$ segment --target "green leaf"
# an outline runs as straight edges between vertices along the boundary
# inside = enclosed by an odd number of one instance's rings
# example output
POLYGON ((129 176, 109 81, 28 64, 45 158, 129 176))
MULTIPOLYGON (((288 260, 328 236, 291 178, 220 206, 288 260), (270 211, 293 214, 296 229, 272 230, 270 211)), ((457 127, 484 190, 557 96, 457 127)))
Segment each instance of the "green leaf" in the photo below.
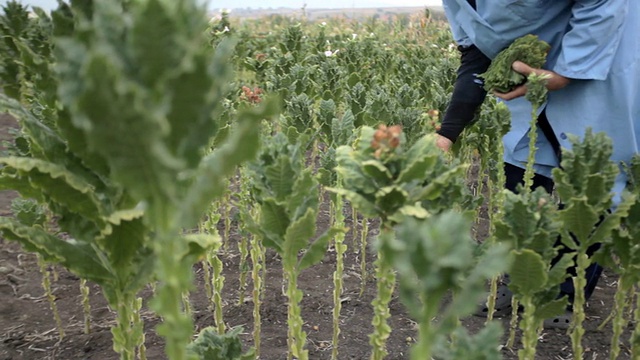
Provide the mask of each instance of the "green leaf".
POLYGON ((418 205, 405 205, 399 209, 399 213, 403 214, 402 215, 414 217, 420 219, 424 219, 428 218, 431 214, 427 210, 422 207, 418 205))
POLYGON ((292 162, 290 156, 283 155, 276 159, 274 164, 269 166, 264 169, 264 174, 271 190, 278 200, 283 200, 291 193, 296 176, 296 172, 293 168, 292 162))
POLYGON ((39 253, 45 260, 60 264, 75 274, 84 278, 95 282, 103 286, 108 286, 114 279, 108 268, 104 266, 96 249, 92 244, 86 242, 82 242, 72 239, 64 240, 49 234, 43 228, 36 226, 32 227, 22 225, 6 217, 0 217, 0 230, 7 239, 20 242, 26 250, 39 253))
POLYGON ((388 185, 393 179, 392 175, 388 168, 379 160, 368 160, 361 163, 363 173, 371 178, 380 186, 388 185))
POLYGON ((274 248, 275 250, 284 251, 284 244, 283 246, 284 237, 290 222, 289 217, 284 206, 277 203, 275 199, 271 198, 266 198, 261 205, 261 213, 262 215, 260 224, 262 229, 270 237, 263 239, 266 246, 274 248))
POLYGON ((599 214, 594 211, 593 207, 588 204, 589 200, 585 197, 575 198, 565 200, 568 206, 559 212, 559 217, 563 221, 565 230, 575 235, 577 242, 582 247, 587 247, 593 242, 589 242, 589 236, 599 219, 599 214))
POLYGON ((326 190, 333 193, 344 196, 361 214, 367 217, 372 218, 376 217, 380 215, 374 203, 365 197, 356 192, 340 188, 335 188, 327 187, 326 190))
POLYGON ((208 251, 216 251, 221 244, 221 238, 217 233, 213 234, 190 234, 182 236, 182 240, 188 243, 188 252, 182 255, 183 261, 192 264, 200 260, 203 260, 208 251))
POLYGON ((287 211, 290 215, 292 219, 296 219, 302 216, 306 212, 308 208, 312 208, 316 209, 318 206, 318 183, 312 174, 310 169, 305 169, 300 173, 298 174, 293 185, 293 188, 288 196, 287 203, 287 211))
POLYGON ((433 152, 433 148, 435 143, 435 138, 431 136, 426 136, 419 139, 406 153, 405 165, 403 167, 401 172, 398 177, 398 182, 409 182, 415 180, 424 181, 428 173, 428 170, 432 169, 436 164, 438 160, 438 154, 433 152))
POLYGON ((308 208, 303 216, 291 223, 287 228, 284 236, 283 259, 285 259, 290 256, 297 259, 297 253, 301 250, 306 248, 309 242, 316 232, 316 209, 308 208))
POLYGON ((434 179, 431 179, 427 185, 417 194, 411 197, 417 201, 430 200, 437 199, 441 195, 443 190, 452 182, 461 177, 465 170, 467 166, 459 166, 452 169, 446 171, 434 179))
POLYGON ((547 266, 540 255, 531 250, 525 249, 513 251, 514 258, 513 263, 514 265, 509 273, 511 281, 509 285, 512 290, 517 294, 521 294, 524 296, 529 296, 544 288, 548 279, 547 270, 547 266))
POLYGON ((562 283, 566 280, 568 276, 567 271, 570 267, 574 265, 573 253, 569 253, 562 256, 560 260, 553 265, 548 272, 548 276, 547 287, 552 286, 558 285, 562 283))
POLYGON ((565 297, 553 301, 539 306, 536 309, 534 316, 537 319, 548 319, 565 313, 567 308, 568 303, 568 299, 565 297))
POLYGON ((346 233, 347 229, 341 228, 330 228, 324 233, 314 241, 299 261, 298 268, 301 271, 306 269, 316 264, 322 260, 332 239, 339 234, 343 234, 346 233))
POLYGON ((354 152, 352 148, 347 146, 341 146, 336 149, 336 161, 339 165, 336 168, 337 173, 342 177, 345 188, 363 194, 374 194, 377 190, 377 185, 367 176, 363 172, 360 161, 354 157, 354 152))
POLYGON ((0 163, 17 170, 29 181, 31 185, 47 197, 77 213, 91 219, 99 219, 102 206, 94 193, 94 188, 82 179, 61 166, 53 163, 41 160, 30 158, 7 157, 5 158, 0 158, 0 163))
POLYGON ((234 172, 238 165, 254 158, 259 148, 259 135, 260 131, 259 122, 263 119, 271 116, 277 112, 276 101, 271 98, 263 107, 249 111, 240 112, 238 126, 231 134, 223 146, 215 150, 202 160, 194 176, 195 180, 188 190, 182 206, 182 226, 192 226, 214 199, 220 196, 227 190, 226 179, 234 172))
POLYGON ((137 16, 148 20, 135 22, 131 31, 131 38, 133 53, 136 62, 140 64, 140 76, 148 88, 153 88, 156 83, 162 81, 165 76, 167 76, 166 71, 171 70, 177 66, 179 62, 178 56, 180 52, 175 50, 183 45, 177 43, 176 34, 177 32, 176 25, 167 12, 168 11, 159 0, 149 0, 144 5, 135 10, 142 12, 137 16))
POLYGON ((101 234, 101 236, 95 240, 107 254, 110 262, 115 269, 125 268, 130 264, 132 259, 141 252, 147 243, 148 229, 143 222, 141 215, 138 217, 125 220, 120 218, 117 224, 109 224, 101 234))
POLYGON ((253 349, 243 355, 242 350, 242 345, 240 335, 243 330, 243 327, 236 327, 223 334, 218 334, 214 327, 206 327, 200 332, 195 340, 187 346, 187 352, 193 356, 200 360, 240 360, 251 359, 255 357, 253 349))
MULTIPOLYGON (((0 172, 0 190, 13 190, 18 192, 22 197, 36 200, 41 203, 45 201, 44 197, 43 190, 32 186, 27 179, 17 175, 3 174, 1 169, 0 172)), ((7 169, 7 168, 4 169, 5 174, 7 169)))
POLYGON ((401 188, 397 186, 393 185, 394 186, 387 186, 382 188, 375 194, 376 198, 376 205, 379 210, 380 211, 385 214, 393 214, 407 202, 409 195, 406 191, 401 188))
POLYGON ((634 194, 629 194, 622 197, 622 200, 613 212, 605 215, 603 220, 597 227, 591 236, 590 243, 596 243, 605 241, 610 235, 613 230, 619 229, 623 219, 629 216, 629 212, 637 201, 637 196, 634 194))

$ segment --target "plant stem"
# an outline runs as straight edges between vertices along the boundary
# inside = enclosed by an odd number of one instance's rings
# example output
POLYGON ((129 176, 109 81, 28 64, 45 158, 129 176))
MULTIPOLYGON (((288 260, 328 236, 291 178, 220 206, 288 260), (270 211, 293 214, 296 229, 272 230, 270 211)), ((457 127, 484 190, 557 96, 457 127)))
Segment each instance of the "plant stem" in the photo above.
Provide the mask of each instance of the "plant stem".
POLYGON ((90 289, 87 285, 85 279, 80 279, 80 290, 82 297, 83 308, 84 320, 84 334, 89 334, 91 327, 91 308, 89 298, 90 293, 90 289))
POLYGON ((115 295, 117 318, 116 324, 111 330, 113 337, 114 350, 120 354, 121 360, 131 360, 135 359, 136 350, 144 343, 144 336, 143 325, 139 313, 142 302, 142 298, 135 298, 135 295, 118 291, 115 295))
MULTIPOLYGON (((231 217, 231 193, 230 189, 228 189, 225 195, 224 200, 224 224, 225 222, 224 229, 223 243, 224 249, 224 253, 227 254, 229 250, 230 239, 231 217)), ((231 179, 227 182, 227 186, 230 187, 231 185, 231 179)))
POLYGON ((487 300, 487 306, 488 310, 486 323, 492 322, 493 318, 493 313, 494 313, 497 296, 498 280, 498 276, 494 276, 491 280, 490 285, 490 291, 487 300))
POLYGON ((613 331, 610 353, 610 359, 614 360, 618 358, 620 351, 620 338, 623 332, 625 324, 624 317, 624 313, 626 306, 626 297, 628 293, 626 288, 625 276, 623 275, 619 277, 617 290, 614 296, 614 310, 615 315, 612 324, 612 333, 613 331))
POLYGON ((210 256, 208 253, 206 257, 201 263, 203 270, 204 284, 205 294, 208 300, 207 308, 212 312, 214 311, 213 298, 213 289, 212 285, 213 281, 211 273, 211 265, 209 260, 210 256))
POLYGON ((524 185, 525 191, 530 191, 532 184, 533 186, 534 169, 536 149, 537 133, 537 113, 538 107, 535 105, 533 105, 532 109, 530 125, 530 130, 528 134, 529 138, 529 151, 524 177, 524 185))
POLYGON ((253 316, 254 320, 253 329, 253 336, 256 359, 260 359, 260 346, 261 324, 261 318, 260 314, 261 302, 262 280, 261 276, 262 264, 261 258, 265 256, 261 246, 261 242, 258 236, 252 236, 250 243, 250 253, 252 264, 252 272, 253 288, 252 292, 253 302, 253 316))
MULTIPOLYGON (((158 328, 158 333, 166 339, 165 351, 168 357, 173 360, 186 360, 186 345, 190 340, 193 330, 193 319, 182 310, 182 295, 192 281, 191 266, 183 266, 181 259, 176 259, 176 254, 186 254, 186 244, 174 237, 179 231, 170 231, 170 225, 158 226, 158 238, 155 244, 155 251, 158 261, 157 275, 160 280, 156 295, 157 300, 155 307, 159 315, 163 317, 164 321, 158 328)), ((170 224, 168 219, 165 224, 170 224)))
POLYGON ((249 252, 248 247, 248 241, 246 237, 242 235, 238 245, 240 254, 240 261, 239 268, 240 266, 239 287, 239 294, 238 305, 242 305, 244 302, 245 295, 247 283, 248 261, 249 252))
POLYGON ((586 303, 584 289, 586 285, 586 268, 590 265, 590 260, 585 251, 580 249, 576 257, 576 277, 574 277, 574 288, 573 319, 571 326, 571 334, 573 353, 574 359, 582 359, 584 351, 581 341, 585 331, 582 325, 585 319, 584 304, 586 303))
MULTIPOLYGON (((344 243, 344 233, 340 232, 335 236, 334 242, 336 251, 336 268, 333 275, 334 284, 333 301, 334 299, 333 318, 333 324, 332 351, 331 360, 338 360, 338 349, 340 329, 341 298, 343 289, 344 256, 347 247, 344 243)), ((333 206, 335 210, 334 225, 335 227, 340 228, 344 227, 345 220, 343 210, 343 205, 342 196, 336 193, 336 200, 333 206)), ((338 182, 338 186, 340 186, 341 182, 339 177, 338 182)), ((355 210, 352 206, 352 211, 356 211, 355 210)), ((354 223, 355 228, 356 223, 354 223)))
MULTIPOLYGON (((396 275, 390 262, 386 260, 383 252, 378 251, 378 257, 375 263, 377 287, 377 294, 372 303, 374 315, 372 323, 375 331, 369 336, 372 347, 372 351, 371 360, 383 360, 388 354, 386 348, 386 343, 392 330, 386 321, 390 317, 389 304, 391 300, 396 279, 396 275)), ((393 230, 383 227, 379 237, 379 242, 389 241, 393 234, 393 230)))
POLYGON ((535 312, 536 308, 534 304, 533 299, 529 296, 522 296, 521 302, 524 307, 524 313, 520 323, 522 331, 523 331, 522 338, 523 349, 518 351, 519 360, 535 360, 535 356, 538 337, 538 329, 539 331, 541 321, 535 318, 535 312))
POLYGON ((286 292, 288 300, 288 316, 289 334, 288 338, 289 356, 295 357, 298 360, 308 360, 308 352, 305 348, 306 340, 306 333, 302 330, 303 322, 299 305, 303 295, 302 291, 298 290, 297 283, 298 276, 297 269, 295 269, 295 260, 291 263, 287 262, 289 264, 283 264, 287 275, 287 287, 286 292))
POLYGON ((419 331, 418 340, 411 349, 410 354, 410 360, 418 360, 431 359, 432 347, 434 341, 433 337, 435 336, 431 323, 432 319, 429 317, 425 317, 420 322, 419 327, 419 331))
POLYGON ((367 267, 367 240, 369 229, 369 220, 365 217, 362 221, 362 228, 360 236, 360 259, 361 281, 360 296, 362 296, 365 290, 368 278, 367 267))
POLYGON ((59 340, 62 340, 64 338, 65 334, 60 315, 55 302, 56 298, 52 291, 51 284, 51 274, 48 269, 47 265, 39 255, 37 256, 40 269, 42 276, 42 286, 44 290, 54 317, 54 318, 59 335, 59 340))
POLYGON ((225 278, 222 274, 223 264, 215 252, 212 251, 210 260, 212 265, 213 272, 212 277, 213 286, 214 314, 216 327, 219 334, 225 334, 226 328, 223 317, 223 311, 222 296, 225 278))
MULTIPOLYGON (((633 316, 634 323, 636 324, 635 328, 631 336, 630 342, 631 344, 631 358, 636 359, 640 358, 640 326, 637 324, 640 324, 640 297, 637 292, 637 288, 634 287, 632 294, 632 298, 634 295, 636 299, 636 304, 633 316)), ((633 308, 633 306, 630 307, 633 308)))
POLYGON ((357 245, 356 247, 357 242, 358 228, 358 213, 356 207, 355 207, 352 202, 351 206, 352 218, 352 241, 354 246, 354 250, 357 251, 357 245))
POLYGON ((137 298, 134 303, 135 304, 133 316, 133 322, 134 326, 138 331, 138 339, 135 341, 138 345, 138 360, 146 360, 145 334, 144 333, 143 322, 141 316, 142 302, 142 298, 137 298))

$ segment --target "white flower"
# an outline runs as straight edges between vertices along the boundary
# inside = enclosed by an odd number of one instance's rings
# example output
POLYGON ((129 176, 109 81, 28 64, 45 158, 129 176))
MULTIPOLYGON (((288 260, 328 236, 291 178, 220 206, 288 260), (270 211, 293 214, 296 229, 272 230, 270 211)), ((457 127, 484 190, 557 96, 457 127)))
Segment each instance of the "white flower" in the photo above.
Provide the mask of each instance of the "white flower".
POLYGON ((339 49, 333 52, 330 50, 325 51, 324 53, 326 57, 332 57, 336 55, 339 51, 339 49))
POLYGON ((353 35, 352 33, 352 39, 355 40, 356 39, 358 35, 354 33, 353 35))
POLYGON ((327 25, 327 23, 323 21, 323 22, 319 25, 323 27, 327 25))
POLYGON ((222 32, 225 33, 230 31, 230 29, 226 26, 225 26, 222 32))
POLYGON ((431 44, 431 47, 434 48, 438 48, 440 47, 436 44, 431 44))

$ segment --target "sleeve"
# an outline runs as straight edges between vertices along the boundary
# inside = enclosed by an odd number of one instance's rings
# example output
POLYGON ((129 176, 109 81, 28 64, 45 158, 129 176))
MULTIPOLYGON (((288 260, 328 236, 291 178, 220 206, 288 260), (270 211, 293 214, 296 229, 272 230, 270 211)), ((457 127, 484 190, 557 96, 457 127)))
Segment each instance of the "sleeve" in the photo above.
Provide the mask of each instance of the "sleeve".
POLYGON ((629 1, 639 1, 637 0, 575 0, 572 9, 572 13, 568 30, 563 37, 559 57, 552 71, 569 78, 580 79, 603 80, 607 78, 614 57, 622 36, 622 27, 628 8, 629 1))
POLYGON ((456 13, 460 10, 460 6, 454 1, 448 0, 443 0, 443 6, 451 31, 454 40, 458 45, 463 46, 468 46, 472 45, 472 42, 467 35, 460 25, 456 20, 456 13))
POLYGON ((483 102, 487 93, 484 89, 482 81, 476 75, 486 71, 492 61, 476 47, 472 46, 460 46, 461 56, 461 63, 457 75, 451 100, 446 111, 438 134, 447 138, 454 142, 467 125, 474 119, 477 110, 483 102))

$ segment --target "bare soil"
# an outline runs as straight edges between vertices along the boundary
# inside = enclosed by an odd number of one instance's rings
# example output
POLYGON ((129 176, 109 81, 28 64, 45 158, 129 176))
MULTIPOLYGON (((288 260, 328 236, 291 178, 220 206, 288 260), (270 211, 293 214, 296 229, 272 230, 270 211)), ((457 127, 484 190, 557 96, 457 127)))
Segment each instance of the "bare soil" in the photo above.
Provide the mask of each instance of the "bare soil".
MULTIPOLYGON (((41 284, 43 277, 35 255, 24 252, 19 245, 0 238, 0 317, 0 360, 39 359, 91 359, 100 360, 119 359, 112 349, 110 327, 114 322, 114 312, 108 308, 99 288, 90 283, 91 333, 83 334, 84 317, 78 277, 59 267, 48 266, 57 276, 52 285, 65 336, 60 339, 56 323, 41 284)), ((361 279, 359 267, 361 257, 349 234, 346 241, 349 247, 345 261, 344 290, 342 308, 339 359, 368 359, 370 352, 368 336, 372 331, 372 308, 370 304, 375 294, 372 263, 373 253, 366 254, 370 269, 364 294, 360 295, 361 279)), ((305 295, 302 304, 302 316, 305 321, 304 329, 308 334, 308 347, 311 359, 330 359, 332 345, 333 274, 335 266, 335 251, 329 251, 321 263, 303 272, 298 283, 305 295)), ((261 359, 275 360, 286 359, 287 319, 286 300, 283 293, 280 259, 273 253, 267 252, 267 282, 261 310, 262 324, 261 359)), ((235 222, 232 226, 228 252, 224 256, 224 320, 229 327, 242 325, 245 330, 242 336, 246 347, 253 346, 251 334, 253 320, 250 290, 252 285, 249 278, 244 302, 239 303, 240 256, 235 244, 241 236, 235 222)), ((585 359, 608 359, 611 333, 609 325, 602 332, 596 329, 610 312, 617 278, 609 271, 605 271, 598 288, 588 305, 583 343, 586 350, 585 359)), ((408 350, 416 335, 415 323, 408 317, 399 299, 395 296, 390 306, 392 334, 388 342, 389 360, 408 359, 408 350)), ((564 330, 545 330, 539 340, 537 351, 537 359, 572 359, 570 339, 564 330)), ((194 319, 198 329, 214 324, 204 290, 201 267, 196 265, 194 269, 197 281, 190 297, 194 319)), ((165 359, 162 340, 153 330, 159 322, 159 318, 145 307, 143 314, 145 322, 147 359, 165 359)), ((0 216, 11 216, 10 203, 16 193, 0 191, 0 216)), ((8 130, 17 125, 9 116, 0 116, 0 139, 9 139, 8 130)), ((483 327, 485 318, 471 317, 463 320, 464 326, 474 333, 483 327)), ((318 227, 326 227, 328 223, 327 204, 323 208, 318 227)), ((517 359, 517 348, 502 350, 504 359, 517 359)), ((482 222, 475 229, 476 237, 483 238, 488 231, 482 222)), ((146 300, 152 296, 151 289, 145 289, 140 295, 146 300)), ((628 348, 623 344, 623 359, 630 359, 628 348)), ((506 330, 509 318, 501 320, 506 330)), ((376 235, 372 230, 369 235, 370 240, 376 235)), ((625 344, 629 334, 628 328, 625 334, 625 344)))

